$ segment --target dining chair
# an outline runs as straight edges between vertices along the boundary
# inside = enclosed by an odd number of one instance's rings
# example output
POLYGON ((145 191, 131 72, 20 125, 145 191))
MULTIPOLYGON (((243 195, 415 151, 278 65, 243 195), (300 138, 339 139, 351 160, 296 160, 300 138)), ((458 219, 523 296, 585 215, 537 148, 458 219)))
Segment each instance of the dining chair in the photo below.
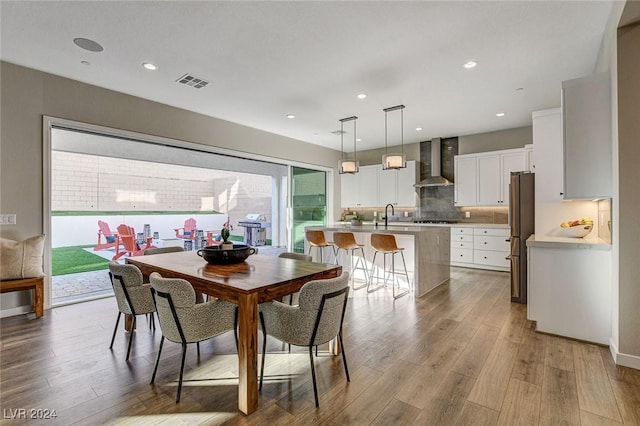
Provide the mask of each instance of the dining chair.
POLYGON ((221 300, 217 300, 196 304, 196 293, 190 283, 184 279, 174 278, 163 278, 159 273, 151 273, 150 278, 151 284, 154 290, 154 298, 162 335, 154 369, 150 384, 154 383, 165 338, 170 341, 182 344, 182 355, 176 403, 180 401, 187 345, 191 343, 198 343, 235 329, 236 305, 221 300))
POLYGON ((110 346, 112 350, 121 315, 123 314, 132 316, 131 327, 129 331, 129 339, 126 358, 126 362, 129 360, 133 336, 136 326, 136 316, 150 313, 150 325, 155 331, 155 325, 153 313, 156 311, 155 304, 153 299, 151 286, 143 283, 143 277, 141 272, 136 266, 127 264, 122 265, 115 261, 109 262, 109 274, 117 304, 119 310, 110 346))
MULTIPOLYGON (((306 254, 302 253, 290 252, 283 252, 278 255, 279 258, 285 258, 304 261, 309 261, 309 262, 313 261, 311 255, 306 254)), ((282 301, 288 300, 290 305, 294 305, 294 300, 297 302, 299 292, 296 292, 282 298, 282 301)))
POLYGON ((179 252, 183 252, 185 248, 178 246, 170 246, 168 247, 152 247, 145 250, 143 254, 146 255, 150 255, 168 253, 179 252))
POLYGON ((259 389, 261 390, 263 384, 267 334, 292 345, 308 347, 311 366, 315 403, 316 407, 319 407, 313 352, 313 346, 324 344, 339 337, 343 363, 347 380, 350 381, 342 335, 342 326, 348 298, 349 288, 349 273, 345 271, 340 277, 328 279, 310 281, 300 289, 299 305, 292 306, 276 301, 269 303, 262 304, 259 312, 263 335, 263 355, 261 363, 261 369, 259 389))

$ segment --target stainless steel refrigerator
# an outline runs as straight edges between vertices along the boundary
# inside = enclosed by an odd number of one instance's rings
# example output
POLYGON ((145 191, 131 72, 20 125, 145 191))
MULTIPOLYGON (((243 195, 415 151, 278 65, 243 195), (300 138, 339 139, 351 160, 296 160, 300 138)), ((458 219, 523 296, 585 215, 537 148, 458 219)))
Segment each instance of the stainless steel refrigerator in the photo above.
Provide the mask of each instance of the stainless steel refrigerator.
POLYGON ((534 174, 529 172, 512 172, 510 178, 509 220, 510 228, 510 253, 509 257, 511 266, 511 302, 527 303, 527 266, 526 241, 534 232, 534 174))

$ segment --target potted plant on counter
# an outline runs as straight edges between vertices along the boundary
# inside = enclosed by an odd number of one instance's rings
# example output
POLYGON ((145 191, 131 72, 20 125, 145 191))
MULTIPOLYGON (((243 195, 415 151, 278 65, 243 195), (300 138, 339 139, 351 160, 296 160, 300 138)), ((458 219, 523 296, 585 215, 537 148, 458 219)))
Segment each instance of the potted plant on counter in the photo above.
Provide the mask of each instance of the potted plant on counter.
POLYGON ((362 218, 357 212, 354 212, 352 217, 351 220, 351 225, 354 226, 362 226, 363 223, 362 218))

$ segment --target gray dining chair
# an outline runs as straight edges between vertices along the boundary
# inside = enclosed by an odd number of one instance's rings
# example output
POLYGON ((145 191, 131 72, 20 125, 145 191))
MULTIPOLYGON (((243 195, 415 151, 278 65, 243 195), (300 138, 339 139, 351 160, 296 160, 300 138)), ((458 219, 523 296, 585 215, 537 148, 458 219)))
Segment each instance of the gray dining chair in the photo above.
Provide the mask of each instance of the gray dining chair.
POLYGON ((196 304, 196 292, 188 281, 177 278, 163 278, 159 273, 151 273, 150 278, 151 284, 154 290, 154 295, 160 327, 163 335, 161 339, 152 378, 150 384, 154 383, 165 338, 170 341, 182 344, 182 355, 176 403, 180 401, 187 345, 191 343, 198 343, 235 329, 236 305, 221 300, 217 300, 196 304))
MULTIPOLYGON (((313 260, 311 255, 306 254, 302 253, 290 252, 283 252, 278 255, 279 258, 285 258, 304 261, 312 262, 313 260)), ((297 304, 298 297, 299 293, 295 291, 295 293, 282 297, 282 301, 288 300, 289 305, 297 304)))
POLYGON ((185 248, 178 246, 170 246, 168 247, 155 247, 146 249, 143 254, 146 255, 152 255, 166 253, 179 252, 183 252, 185 248))
POLYGON ((289 344, 308 347, 311 366, 315 403, 316 407, 319 407, 313 352, 313 348, 339 337, 343 362, 347 381, 350 381, 342 335, 342 326, 348 300, 349 286, 349 272, 343 272, 341 276, 336 278, 310 281, 303 286, 300 291, 299 305, 292 306, 276 301, 262 304, 259 314, 263 333, 263 355, 261 363, 261 369, 259 389, 262 389, 266 351, 267 334, 289 344))
POLYGON ((126 362, 129 360, 133 336, 136 326, 136 316, 150 313, 150 327, 155 328, 154 318, 153 314, 156 310, 152 294, 152 289, 150 285, 143 283, 143 277, 141 272, 136 266, 126 264, 122 265, 115 261, 109 262, 109 274, 117 304, 119 310, 110 346, 112 350, 120 319, 122 314, 129 315, 133 317, 129 334, 129 339, 126 358, 126 362))

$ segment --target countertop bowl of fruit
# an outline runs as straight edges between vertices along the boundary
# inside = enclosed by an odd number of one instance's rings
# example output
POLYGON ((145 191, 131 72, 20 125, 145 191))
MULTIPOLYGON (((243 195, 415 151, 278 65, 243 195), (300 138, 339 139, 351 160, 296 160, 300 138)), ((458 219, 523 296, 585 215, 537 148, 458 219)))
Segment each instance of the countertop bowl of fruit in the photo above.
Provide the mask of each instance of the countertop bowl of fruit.
POLYGON ((560 228, 562 235, 566 237, 578 238, 582 238, 588 235, 592 231, 593 227, 593 220, 588 217, 583 217, 582 219, 576 220, 561 223, 560 228))

